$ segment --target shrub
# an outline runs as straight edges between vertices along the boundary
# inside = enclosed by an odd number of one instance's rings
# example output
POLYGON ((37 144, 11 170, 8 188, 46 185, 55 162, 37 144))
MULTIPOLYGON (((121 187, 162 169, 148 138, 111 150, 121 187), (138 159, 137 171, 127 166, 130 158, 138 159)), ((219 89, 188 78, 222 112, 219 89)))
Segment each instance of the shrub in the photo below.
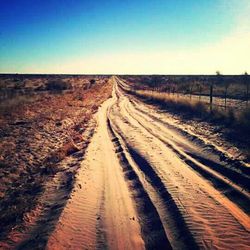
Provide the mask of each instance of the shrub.
POLYGON ((55 91, 60 91, 70 89, 72 88, 72 85, 69 83, 65 82, 61 80, 52 80, 50 81, 46 84, 45 90, 46 88, 46 90, 55 91))
POLYGON ((92 79, 89 81, 91 85, 95 84, 96 80, 95 82, 95 79, 92 79))

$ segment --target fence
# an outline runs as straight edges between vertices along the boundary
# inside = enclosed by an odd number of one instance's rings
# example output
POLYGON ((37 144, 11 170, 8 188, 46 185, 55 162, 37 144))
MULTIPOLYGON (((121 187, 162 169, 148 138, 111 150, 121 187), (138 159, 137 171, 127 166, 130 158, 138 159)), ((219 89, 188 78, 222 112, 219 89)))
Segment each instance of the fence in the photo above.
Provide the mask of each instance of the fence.
POLYGON ((217 75, 209 76, 127 76, 123 78, 129 82, 135 83, 133 85, 136 89, 147 90, 152 90, 172 94, 176 96, 180 96, 183 98, 199 101, 203 102, 210 106, 211 110, 215 106, 222 109, 243 109, 249 107, 249 91, 250 79, 248 74, 233 76, 223 76, 218 73, 217 75))

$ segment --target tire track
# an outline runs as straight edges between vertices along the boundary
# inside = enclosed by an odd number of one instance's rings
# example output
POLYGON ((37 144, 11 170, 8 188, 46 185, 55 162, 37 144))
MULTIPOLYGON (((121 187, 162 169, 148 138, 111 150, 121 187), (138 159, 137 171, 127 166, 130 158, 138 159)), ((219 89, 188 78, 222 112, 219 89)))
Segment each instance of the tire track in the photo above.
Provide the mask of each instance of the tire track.
MULTIPOLYGON (((110 111, 110 118, 114 131, 122 138, 121 142, 125 144, 128 152, 126 152, 128 159, 132 159, 136 163, 136 166, 146 178, 149 183, 156 182, 155 186, 159 187, 158 195, 161 191, 161 183, 173 198, 174 202, 181 213, 187 226, 187 229, 195 239, 199 247, 206 248, 225 248, 230 249, 236 246, 242 249, 247 249, 249 232, 249 221, 246 214, 242 213, 233 203, 228 200, 220 189, 215 190, 209 181, 200 174, 197 175, 193 168, 189 166, 190 162, 185 161, 176 153, 181 153, 189 160, 191 157, 170 142, 170 145, 177 149, 177 152, 163 142, 159 138, 166 140, 162 131, 156 129, 153 134, 146 130, 142 125, 150 129, 157 121, 153 122, 147 120, 133 119, 136 114, 133 109, 126 110, 126 106, 129 101, 127 97, 118 91, 119 101, 115 103, 110 111), (178 163, 179 166, 173 166, 178 163)), ((164 224, 161 204, 154 200, 149 186, 143 184, 154 204, 164 224)), ((217 172, 211 170, 206 166, 202 166, 208 171, 217 177, 217 172)), ((201 163, 192 158, 196 164, 201 165, 201 163)), ((228 182, 227 184, 234 186, 233 183, 228 182)), ((242 190, 235 185, 236 189, 242 190)), ((165 209, 166 217, 168 212, 165 209)), ((169 199, 166 197, 162 200, 169 199)), ((169 229, 174 231, 174 228, 169 229)))
MULTIPOLYGON (((236 159, 232 159, 227 155, 225 151, 221 150, 212 144, 207 144, 204 138, 199 137, 193 133, 191 133, 176 126, 171 123, 171 124, 164 120, 159 119, 159 118, 153 109, 151 109, 134 97, 130 90, 129 86, 125 86, 123 82, 119 79, 116 81, 119 82, 119 88, 123 94, 129 96, 130 101, 133 105, 134 109, 140 113, 145 115, 160 124, 178 133, 193 143, 193 142, 199 147, 201 147, 207 150, 209 155, 213 155, 218 157, 219 161, 226 164, 221 164, 215 161, 210 161, 205 157, 200 158, 196 157, 203 163, 208 164, 211 168, 215 163, 216 167, 215 170, 220 171, 220 167, 225 170, 226 174, 228 174, 228 177, 232 179, 236 184, 243 185, 243 188, 250 190, 249 178, 250 174, 250 168, 246 166, 244 162, 239 161, 236 159), (149 111, 154 111, 153 113, 149 111), (143 108, 140 107, 143 106, 143 108)), ((176 140, 175 143, 182 147, 189 153, 187 149, 183 144, 176 140)))
POLYGON ((133 197, 135 201, 135 205, 137 209, 142 233, 143 241, 144 239, 146 249, 172 249, 169 241, 166 235, 160 218, 154 205, 150 199, 139 178, 127 159, 124 152, 119 140, 111 126, 110 120, 108 119, 107 123, 111 137, 111 141, 112 141, 116 149, 117 156, 120 162, 124 176, 128 183, 133 197))
MULTIPOLYGON (((165 214, 161 220, 165 220, 165 224, 169 224, 168 227, 171 227, 171 232, 173 240, 172 244, 176 245, 179 249, 199 249, 192 235, 189 230, 183 217, 175 201, 170 194, 161 179, 148 162, 144 159, 142 155, 126 142, 126 138, 125 137, 118 128, 113 128, 119 136, 132 159, 136 163, 137 167, 145 176, 149 182, 152 186, 153 192, 156 192, 160 200, 163 205, 164 209, 163 209, 165 214)), ((149 192, 146 187, 145 189, 149 194, 149 192)), ((126 123, 128 121, 122 120, 126 123)), ((159 201, 157 198, 157 204, 159 201)), ((158 209, 162 210, 162 207, 158 209)), ((143 186, 147 186, 146 184, 143 186)), ((156 208, 158 210, 157 205, 156 208)))
MULTIPOLYGON (((202 164, 207 162, 205 159, 201 162, 197 161, 198 156, 196 157, 192 157, 194 154, 183 152, 171 142, 155 133, 153 130, 145 126, 144 124, 148 124, 148 120, 144 123, 140 121, 135 117, 135 113, 130 110, 126 109, 127 113, 135 120, 147 131, 162 142, 169 148, 171 148, 173 152, 177 155, 189 166, 200 174, 206 179, 212 183, 215 188, 222 192, 226 196, 240 207, 247 213, 250 214, 250 195, 241 188, 228 181, 222 176, 213 171, 217 167, 213 161, 212 169, 209 169, 210 165, 209 163, 208 167, 202 164)), ((241 177, 243 180, 242 184, 249 186, 249 178, 244 178, 241 174, 241 177)), ((218 171, 221 174, 225 172, 223 168, 218 171)), ((224 173, 229 173, 231 177, 232 174, 229 170, 224 173)), ((145 121, 145 117, 140 117, 143 118, 145 121)), ((237 178, 238 174, 237 176, 233 178, 237 178)), ((228 175, 225 176, 228 177, 228 175)))
POLYGON ((179 209, 171 195, 166 188, 164 184, 161 179, 142 155, 134 149, 128 145, 128 150, 133 159, 142 172, 143 171, 154 188, 161 198, 163 203, 165 204, 165 209, 166 211, 172 219, 172 227, 175 228, 176 233, 179 235, 179 240, 182 241, 183 247, 186 249, 199 249, 193 238, 185 222, 179 209))
POLYGON ((240 162, 236 160, 231 159, 227 156, 223 152, 218 150, 214 145, 207 145, 202 139, 198 137, 193 134, 189 134, 188 132, 174 126, 166 122, 161 120, 157 117, 143 110, 138 107, 138 103, 133 98, 130 101, 134 108, 142 117, 142 113, 143 114, 153 120, 157 121, 157 123, 162 125, 166 127, 171 130, 175 131, 180 134, 184 137, 193 142, 199 147, 204 148, 206 152, 217 157, 222 164, 215 161, 211 161, 210 159, 205 158, 205 154, 203 157, 197 156, 199 155, 192 154, 192 150, 188 149, 186 145, 184 145, 178 141, 174 141, 178 146, 182 147, 185 153, 189 154, 193 157, 196 157, 196 159, 212 168, 218 172, 223 174, 231 180, 237 184, 250 191, 250 182, 249 178, 250 174, 250 169, 240 162))
POLYGON ((95 132, 87 150, 76 178, 74 189, 70 199, 61 216, 55 230, 49 239, 47 249, 122 249, 145 249, 143 240, 141 236, 139 222, 130 218, 137 218, 137 214, 125 180, 121 171, 119 162, 109 135, 106 122, 107 120, 107 111, 110 105, 116 101, 115 95, 113 98, 106 101, 100 108, 96 115, 97 125, 95 132))

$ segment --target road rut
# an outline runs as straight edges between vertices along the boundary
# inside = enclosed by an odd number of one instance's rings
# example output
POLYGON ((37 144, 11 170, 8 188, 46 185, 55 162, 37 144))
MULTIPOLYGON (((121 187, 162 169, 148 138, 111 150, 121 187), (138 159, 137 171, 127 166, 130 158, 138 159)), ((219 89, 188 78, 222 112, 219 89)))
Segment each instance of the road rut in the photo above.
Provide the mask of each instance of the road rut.
POLYGON ((77 176, 74 190, 47 244, 47 249, 80 249, 249 249, 250 241, 249 196, 249 174, 239 171, 228 161, 222 159, 217 151, 207 151, 207 146, 193 141, 184 133, 180 133, 162 113, 160 118, 156 110, 147 106, 126 92, 129 87, 117 77, 111 77, 114 84, 113 97, 105 102, 99 110, 96 117, 98 125, 77 176), (233 172, 240 177, 234 178, 233 172))

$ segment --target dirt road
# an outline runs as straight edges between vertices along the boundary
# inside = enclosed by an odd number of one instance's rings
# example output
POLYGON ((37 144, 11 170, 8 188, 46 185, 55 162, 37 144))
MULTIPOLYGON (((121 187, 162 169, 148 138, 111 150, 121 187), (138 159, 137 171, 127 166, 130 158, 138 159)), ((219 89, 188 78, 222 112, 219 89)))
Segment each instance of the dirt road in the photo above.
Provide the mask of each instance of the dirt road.
POLYGON ((176 127, 169 115, 141 102, 126 91, 129 87, 118 77, 112 77, 113 85, 113 96, 100 107, 94 121, 97 125, 94 133, 85 155, 79 154, 74 155, 61 163, 66 170, 57 174, 41 199, 45 201, 42 208, 37 210, 39 220, 33 222, 32 215, 25 230, 21 233, 12 233, 12 240, 6 249, 45 249, 82 249, 249 249, 250 243, 250 194, 249 169, 238 161, 232 160, 227 154, 207 140, 176 127), (72 175, 70 170, 77 166, 78 170, 73 189, 67 187, 72 175))
POLYGON ((50 237, 47 245, 48 249, 83 249, 197 249, 249 249, 250 244, 249 193, 249 172, 237 170, 229 159, 225 159, 220 151, 199 139, 195 140, 173 126, 168 117, 151 107, 147 106, 125 93, 126 86, 118 77, 113 77, 114 86, 113 97, 104 103, 97 115, 98 126, 88 149, 77 178, 74 191, 61 216, 54 232, 50 237))

